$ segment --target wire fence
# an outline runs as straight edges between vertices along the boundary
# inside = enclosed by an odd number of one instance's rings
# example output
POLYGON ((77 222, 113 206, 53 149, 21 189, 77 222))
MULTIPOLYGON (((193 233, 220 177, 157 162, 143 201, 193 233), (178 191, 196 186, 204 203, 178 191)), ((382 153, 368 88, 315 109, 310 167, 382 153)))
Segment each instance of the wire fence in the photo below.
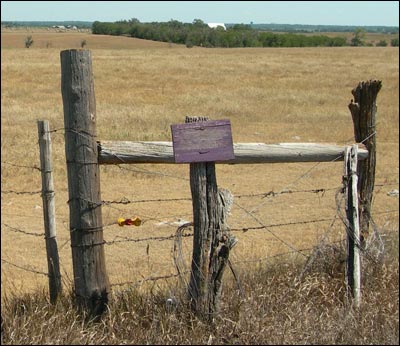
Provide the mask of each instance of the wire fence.
MULTIPOLYGON (((234 206, 236 211, 231 212, 232 224, 230 231, 240 234, 257 233, 262 232, 271 236, 271 240, 281 244, 286 251, 258 258, 249 258, 232 253, 231 264, 235 266, 241 264, 253 263, 266 261, 295 254, 301 256, 307 264, 313 259, 322 243, 333 245, 343 243, 343 239, 327 242, 331 231, 340 220, 345 225, 343 198, 343 186, 333 186, 304 189, 296 189, 292 187, 308 178, 321 163, 317 163, 299 175, 285 187, 278 191, 271 190, 254 193, 235 194, 234 206), (289 201, 278 201, 278 198, 284 197, 303 196, 295 201, 299 206, 313 199, 330 199, 332 214, 322 217, 305 217, 301 219, 297 216, 291 221, 286 213, 281 221, 273 222, 266 222, 257 214, 262 208, 267 209, 289 201), (296 232, 293 227, 302 227, 306 225, 319 225, 320 233, 320 242, 312 246, 305 248, 296 248, 284 234, 289 227, 292 234, 296 232), (242 202, 246 200, 254 201, 251 205, 242 202), (334 196, 329 195, 334 192, 334 196), (280 229, 285 231, 280 233, 280 229)), ((191 212, 171 215, 147 216, 141 214, 142 226, 155 222, 160 226, 166 227, 171 233, 164 235, 148 236, 148 232, 154 229, 154 223, 152 229, 145 228, 146 235, 137 237, 122 235, 117 235, 110 240, 106 230, 119 226, 117 220, 104 223, 102 227, 105 231, 105 239, 101 244, 109 246, 117 246, 123 244, 142 243, 146 244, 146 254, 149 255, 150 242, 170 242, 170 250, 177 238, 177 227, 190 222, 191 212), (167 221, 173 219, 179 221, 167 221)), ((192 201, 190 197, 136 199, 123 195, 116 199, 104 200, 100 202, 88 201, 93 206, 101 206, 110 210, 108 214, 127 212, 126 208, 133 204, 187 203, 192 201)), ((150 275, 141 279, 122 282, 112 282, 110 286, 140 285, 146 282, 153 282, 175 278, 188 271, 177 273, 171 272, 176 269, 172 266, 169 272, 162 275, 150 275)), ((44 238, 45 233, 32 230, 29 224, 24 223, 24 227, 14 225, 9 222, 1 222, 1 231, 13 233, 32 238, 44 238)), ((4 258, 2 253, 1 263, 7 266, 35 274, 48 276, 48 273, 13 259, 4 258)), ((391 197, 398 197, 398 190, 394 189, 388 191, 383 188, 398 187, 399 182, 393 179, 393 181, 383 181, 375 183, 374 196, 384 194, 391 197)), ((187 181, 186 178, 149 169, 133 167, 124 167, 117 163, 117 168, 145 174, 161 176, 167 178, 176 178, 187 181)), ((41 197, 42 191, 25 191, 17 189, 1 190, 2 199, 11 196, 36 196, 41 197)), ((397 202, 395 207, 389 210, 375 210, 371 219, 374 232, 378 233, 378 228, 372 218, 377 215, 395 215, 399 213, 397 202)), ((36 166, 23 165, 11 162, 2 161, 1 165, 8 169, 26 169, 41 172, 40 168, 36 166)), ((67 220, 57 216, 57 221, 62 223, 65 229, 71 232, 67 220)), ((186 233, 179 234, 181 238, 190 238, 194 235, 189 226, 186 233)), ((181 256, 189 259, 191 254, 190 244, 187 244, 185 250, 186 254, 181 256)), ((65 239, 59 247, 60 252, 69 243, 69 239, 65 239)), ((25 215, 10 212, 14 220, 18 217, 29 217, 25 215)), ((73 131, 60 128, 49 132, 73 131)), ((139 228, 135 228, 135 235, 143 231, 139 228)), ((367 251, 363 251, 366 257, 371 254, 367 251)), ((391 232, 398 232, 398 228, 391 232)), ((382 229, 379 235, 383 235, 382 229)), ((19 239, 13 239, 16 243, 19 239)), ((384 233, 389 234, 390 230, 384 233)))

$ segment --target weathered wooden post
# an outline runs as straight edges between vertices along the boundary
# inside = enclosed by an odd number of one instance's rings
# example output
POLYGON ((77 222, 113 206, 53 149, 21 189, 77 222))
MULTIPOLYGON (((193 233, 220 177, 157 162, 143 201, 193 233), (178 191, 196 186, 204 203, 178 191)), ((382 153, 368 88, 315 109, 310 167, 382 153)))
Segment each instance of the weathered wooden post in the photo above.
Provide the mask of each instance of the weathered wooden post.
POLYGON ((232 139, 229 122, 225 120, 208 122, 207 118, 195 117, 187 117, 184 124, 171 126, 173 139, 175 162, 190 163, 190 181, 193 209, 193 222, 194 232, 191 274, 188 290, 192 309, 201 317, 211 322, 218 313, 222 281, 222 276, 228 260, 230 250, 236 242, 234 237, 229 234, 229 230, 226 224, 226 215, 232 203, 232 195, 226 190, 218 190, 215 169, 215 161, 234 159, 232 139))
POLYGON ((49 126, 49 122, 46 120, 37 122, 39 142, 40 152, 40 162, 42 182, 42 193, 43 207, 44 223, 46 248, 48 268, 49 284, 50 302, 55 303, 62 290, 61 277, 59 265, 59 257, 56 236, 55 205, 55 196, 52 169, 52 156, 51 139, 49 126))
POLYGON ((344 157, 345 162, 344 164, 346 187, 345 195, 346 197, 347 233, 348 258, 347 259, 347 281, 353 295, 355 306, 359 307, 361 303, 361 272, 360 251, 361 241, 360 236, 358 198, 357 189, 358 178, 357 173, 358 149, 356 144, 351 147, 347 147, 345 150, 344 157))
POLYGON ((60 53, 61 59, 61 85, 64 111, 65 145, 68 179, 70 218, 70 230, 75 290, 78 305, 89 312, 90 316, 99 316, 106 308, 109 298, 110 287, 105 265, 105 260, 101 206, 100 181, 96 135, 96 110, 91 57, 91 52, 87 50, 65 50, 60 53))
POLYGON ((371 212, 371 207, 375 178, 376 154, 376 116, 377 108, 376 101, 377 95, 380 90, 382 85, 381 81, 375 80, 371 80, 366 82, 360 82, 357 87, 352 90, 354 98, 348 106, 350 110, 354 126, 355 141, 358 143, 364 143, 369 153, 367 159, 360 162, 358 166, 358 187, 360 214, 360 221, 361 241, 363 245, 366 238, 369 232, 369 223, 371 212))

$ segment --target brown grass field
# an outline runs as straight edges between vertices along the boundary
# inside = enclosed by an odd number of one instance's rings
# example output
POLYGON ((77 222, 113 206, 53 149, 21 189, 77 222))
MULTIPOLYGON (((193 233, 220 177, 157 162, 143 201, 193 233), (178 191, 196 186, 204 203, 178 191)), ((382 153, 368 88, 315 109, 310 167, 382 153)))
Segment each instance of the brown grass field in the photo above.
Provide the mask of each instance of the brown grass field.
MULTIPOLYGON (((37 120, 49 119, 52 132, 54 179, 56 197, 57 237, 64 284, 71 285, 73 277, 69 241, 69 211, 63 129, 63 112, 60 82, 60 50, 80 47, 81 40, 86 39, 87 46, 92 52, 97 111, 97 129, 99 140, 171 140, 170 125, 183 122, 186 115, 208 116, 212 119, 230 119, 234 142, 262 142, 269 143, 300 142, 333 143, 347 146, 353 143, 353 126, 348 106, 352 97, 351 91, 359 82, 374 79, 381 80, 383 85, 377 99, 377 168, 373 212, 374 220, 383 235, 392 231, 398 235, 398 197, 391 197, 386 193, 398 188, 399 162, 399 49, 393 47, 253 49, 212 49, 194 48, 122 37, 96 36, 85 33, 7 32, 1 33, 1 286, 2 301, 10 294, 20 295, 47 289, 47 277, 30 271, 47 272, 44 237, 24 234, 14 229, 36 234, 44 233, 41 194, 19 194, 15 193, 41 191, 40 171, 29 167, 39 166, 39 150, 37 142, 37 120), (29 33, 35 42, 30 49, 24 48, 24 39, 29 33)), ((260 225, 249 213, 266 225, 273 225, 325 218, 332 221, 336 213, 335 190, 342 185, 343 162, 328 163, 217 165, 218 186, 230 189, 236 198, 229 221, 231 228, 255 227, 260 225), (327 189, 324 193, 287 193, 268 198, 254 195, 286 189, 297 191, 327 189)), ((104 237, 107 241, 167 236, 175 233, 178 221, 191 220, 191 209, 188 165, 154 165, 101 166, 101 198, 108 201, 119 200, 124 197, 137 203, 103 205, 104 237), (140 227, 118 227, 117 218, 139 216, 144 221, 140 227), (183 201, 164 201, 175 198, 187 198, 183 201)), ((232 261, 245 272, 265 262, 265 258, 296 249, 310 248, 318 244, 325 235, 328 242, 346 238, 344 226, 339 220, 330 228, 330 221, 276 227, 261 231, 237 232, 239 242, 231 254, 232 261)), ((112 285, 129 281, 136 282, 146 277, 175 274, 172 256, 173 241, 121 242, 105 246, 107 271, 112 285)), ((191 237, 184 241, 185 256, 190 259, 191 237)), ((153 287, 171 287, 166 280, 153 283, 153 287)), ((226 272, 226 280, 232 279, 231 272, 226 272)))
MULTIPOLYGON (((400 34, 396 33, 389 34, 383 33, 370 33, 366 32, 364 36, 364 40, 366 44, 370 44, 374 46, 379 42, 383 40, 386 41, 389 46, 392 39, 398 38, 400 34)), ((352 38, 354 38, 354 33, 352 32, 325 32, 319 34, 330 37, 342 37, 346 38, 347 42, 350 43, 352 38)), ((309 35, 311 36, 316 34, 314 33, 304 33, 304 35, 309 35)))

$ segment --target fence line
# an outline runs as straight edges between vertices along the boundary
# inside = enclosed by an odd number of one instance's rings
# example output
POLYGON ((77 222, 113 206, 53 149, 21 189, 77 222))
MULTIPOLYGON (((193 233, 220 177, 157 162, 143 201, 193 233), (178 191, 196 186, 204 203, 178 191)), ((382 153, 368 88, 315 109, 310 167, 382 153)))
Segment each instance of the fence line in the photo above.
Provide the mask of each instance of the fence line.
MULTIPOLYGON (((273 191, 273 190, 256 194, 249 194, 235 195, 235 198, 243 198, 258 197, 271 199, 272 198, 284 194, 307 193, 323 194, 327 191, 331 191, 338 188, 318 188, 320 189, 298 190, 282 190, 278 192, 273 191)), ((133 203, 171 202, 172 201, 188 201, 192 199, 188 198, 168 198, 132 200, 124 196, 119 200, 107 201, 109 200, 103 200, 101 204, 96 205, 102 205, 114 208, 122 212, 127 212, 123 210, 110 205, 114 204, 120 204, 125 205, 133 203)), ((13 193, 18 195, 31 194, 41 194, 41 191, 20 191, 6 190, 0 192, 6 194, 13 193)), ((258 227, 244 227, 240 229, 232 229, 236 231, 244 231, 252 229, 262 229, 268 227, 276 227, 281 224, 271 225, 261 225, 258 227)), ((287 225, 327 221, 329 219, 318 219, 314 220, 309 220, 297 222, 284 223, 281 225, 287 225)), ((7 227, 17 232, 41 236, 44 234, 36 234, 27 232, 13 227, 7 224, 3 224, 7 227)), ((162 220, 161 217, 155 218, 150 216, 146 221, 152 220, 161 221, 170 226, 175 228, 176 224, 169 223, 162 220)), ((377 211, 372 214, 376 215, 394 213, 399 212, 396 210, 377 211)), ((374 185, 379 187, 397 185, 397 182, 390 182, 386 183, 379 183, 374 185)), ((103 225, 103 227, 107 227, 117 225, 117 221, 112 223, 103 225)), ((172 216, 168 216, 166 217, 182 216, 180 213, 172 216)), ((239 208, 245 210, 243 207, 236 203, 239 208)), ((383 193, 380 189, 376 194, 383 193)), ((250 213, 247 209, 245 213, 250 213)), ((94 203, 88 200, 89 203, 94 203)), ((34 168, 33 166, 28 168, 34 168)))
MULTIPOLYGON (((235 198, 257 198, 273 200, 276 197, 286 194, 314 194, 324 196, 325 192, 337 190, 340 188, 332 188, 327 188, 305 189, 303 190, 283 189, 277 192, 273 190, 259 193, 235 195, 235 198)), ((292 251, 281 253, 252 260, 242 260, 230 261, 234 265, 244 263, 261 262, 295 253, 300 254, 308 259, 312 258, 312 254, 318 255, 318 248, 322 245, 320 244, 310 248, 302 249, 297 249, 289 244, 292 251), (308 256, 304 253, 314 251, 308 256)), ((124 212, 125 211, 113 205, 125 205, 133 203, 153 203, 178 201, 190 201, 192 198, 168 198, 131 200, 124 195, 121 199, 112 201, 104 200, 100 204, 124 212)), ((260 226, 254 227, 232 228, 231 231, 236 232, 242 232, 264 230, 271 228, 322 222, 332 221, 332 218, 322 218, 316 219, 270 224, 263 224, 259 219, 260 226)), ((103 242, 107 245, 112 245, 120 243, 129 242, 167 241, 175 239, 175 234, 164 236, 140 238, 134 238, 118 236, 113 240, 103 242)), ((137 286, 145 282, 163 280, 178 277, 178 274, 167 274, 160 276, 151 276, 135 281, 130 281, 119 283, 111 283, 112 287, 127 285, 137 286)), ((40 275, 48 276, 48 273, 37 270, 24 266, 16 264, 2 258, 1 261, 6 264, 25 271, 40 275)), ((32 236, 43 237, 45 233, 34 233, 25 231, 19 228, 13 227, 6 223, 1 223, 7 230, 32 236)), ((1 194, 30 195, 39 195, 42 191, 26 191, 4 190, 1 194)), ((383 187, 388 186, 395 186, 400 183, 393 181, 376 183, 375 186, 383 187)), ((375 211, 372 215, 393 214, 398 213, 398 210, 375 211)), ((144 222, 152 220, 163 221, 161 217, 156 218, 152 217, 146 218, 145 216, 144 222)), ((113 222, 108 224, 104 224, 103 227, 117 226, 117 222, 113 222)), ((242 206, 235 203, 239 208, 244 210, 248 214, 253 217, 250 212, 242 206)), ((368 258, 372 258, 368 251, 363 251, 362 255, 368 258)), ((21 166, 24 168, 39 170, 36 166, 21 166)), ((69 238, 60 246, 60 250, 69 243, 69 238)), ((343 243, 343 239, 339 241, 326 244, 324 245, 329 245, 343 243)), ((19 165, 15 165, 8 162, 1 162, 11 166, 22 167, 19 165)), ((171 223, 165 223, 167 226, 176 228, 176 225, 171 223)), ((332 222, 325 233, 326 236, 333 225, 332 222)), ((306 176, 304 174, 295 180, 292 184, 306 176)), ((190 233, 182 235, 185 237, 190 237, 194 235, 190 233)), ((386 193, 380 189, 375 194, 386 193)), ((397 231, 391 231, 384 234, 394 233, 397 231)), ((278 240, 285 244, 279 237, 278 240)), ((311 173, 309 169, 306 174, 311 173)), ((182 215, 178 213, 177 217, 182 215)), ((303 199, 308 201, 308 198, 303 199)))
MULTIPOLYGON (((300 253, 310 251, 314 251, 318 252, 319 245, 310 248, 298 249, 261 258, 252 260, 247 260, 231 261, 232 264, 251 263, 266 261, 270 259, 281 257, 295 253, 300 253)), ((121 283, 115 283, 110 285, 111 287, 132 284, 138 285, 144 282, 149 281, 156 281, 170 278, 179 276, 179 274, 170 274, 168 275, 160 276, 156 277, 150 276, 150 277, 135 281, 129 281, 121 283)), ((1 257, 1 261, 9 265, 25 271, 30 272, 34 274, 43 275, 48 277, 48 273, 47 273, 21 265, 18 265, 2 258, 1 257)), ((325 243, 325 245, 332 245, 339 244, 344 242, 344 240, 340 240, 332 242, 328 243, 325 243)), ((381 236, 386 236, 391 234, 398 233, 398 230, 393 230, 391 231, 387 231, 381 236)), ((60 247, 60 249, 68 243, 69 239, 60 247)), ((175 238, 175 235, 170 235, 169 239, 175 238)), ((186 236, 190 236, 193 234, 185 235, 186 236)), ((145 241, 149 239, 141 239, 145 241)), ((331 227, 330 225, 328 232, 331 227)), ((184 272, 180 274, 185 274, 184 272)))
MULTIPOLYGON (((331 191, 337 188, 318 188, 320 189, 300 190, 283 190, 279 192, 270 191, 256 194, 249 194, 235 195, 235 198, 256 197, 269 198, 269 199, 283 194, 306 193, 324 194, 325 191, 331 191)), ((181 201, 189 201, 191 198, 177 198, 130 200, 125 196, 118 200, 111 201, 103 200, 102 205, 110 207, 125 213, 127 211, 111 206, 113 204, 120 204, 124 205, 134 203, 143 203, 181 201)), ((261 225, 257 227, 252 227, 234 228, 233 231, 243 231, 261 229, 268 227, 276 227, 280 226, 320 222, 329 221, 329 219, 324 218, 320 219, 297 221, 279 224, 261 225)), ((39 236, 43 236, 43 233, 32 233, 16 228, 2 222, 3 225, 16 232, 24 233, 30 235, 39 236)), ((18 195, 29 194, 41 194, 41 191, 34 192, 30 191, 13 191, 8 190, 0 192, 5 194, 14 193, 18 195)), ((159 221, 168 226, 175 227, 176 224, 166 222, 160 217, 157 218, 153 217, 144 218, 144 222, 151 220, 159 221)), ((384 211, 376 211, 372 213, 375 215, 398 213, 398 210, 386 210, 384 211)), ((394 182, 390 182, 388 183, 383 183, 375 184, 375 186, 391 186, 399 183, 394 182)), ((108 227, 117 225, 117 222, 113 222, 108 224, 104 224, 103 227, 108 227)), ((182 214, 168 215, 167 217, 177 217, 182 216, 182 214)), ((250 212, 244 209, 243 207, 236 203, 239 208, 244 210, 248 213, 250 212)), ((377 195, 383 191, 377 191, 377 195)))

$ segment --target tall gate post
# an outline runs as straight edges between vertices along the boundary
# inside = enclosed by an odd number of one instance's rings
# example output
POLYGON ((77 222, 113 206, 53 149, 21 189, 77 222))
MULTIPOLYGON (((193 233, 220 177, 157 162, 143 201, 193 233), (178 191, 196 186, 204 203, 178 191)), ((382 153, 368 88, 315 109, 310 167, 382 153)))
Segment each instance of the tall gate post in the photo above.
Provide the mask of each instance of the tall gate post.
POLYGON ((369 231, 369 224, 371 213, 372 196, 374 188, 376 160, 376 116, 377 108, 376 101, 377 95, 381 88, 382 82, 378 80, 372 80, 365 82, 360 82, 357 87, 352 90, 354 98, 348 106, 350 110, 354 126, 355 141, 358 143, 364 143, 369 153, 367 158, 359 162, 358 167, 358 186, 361 241, 363 246, 365 245, 365 239, 368 235, 369 231))
MULTIPOLYGON (((190 162, 190 181, 193 210, 193 224, 194 232, 190 282, 188 289, 192 310, 200 317, 211 323, 219 312, 223 273, 228 263, 230 250, 236 243, 236 238, 230 234, 226 221, 227 215, 233 202, 233 195, 227 190, 218 188, 216 179, 215 162, 190 162)), ((199 117, 187 117, 185 123, 207 121, 207 118, 199 117)))
POLYGON ((87 50, 65 50, 60 53, 61 61, 61 85, 64 111, 65 145, 68 179, 70 218, 70 230, 73 266, 75 290, 78 306, 88 311, 91 316, 98 316, 105 311, 109 297, 110 287, 105 265, 105 260, 101 206, 100 181, 98 158, 98 149, 96 139, 96 109, 93 77, 92 72, 91 52, 87 50))

